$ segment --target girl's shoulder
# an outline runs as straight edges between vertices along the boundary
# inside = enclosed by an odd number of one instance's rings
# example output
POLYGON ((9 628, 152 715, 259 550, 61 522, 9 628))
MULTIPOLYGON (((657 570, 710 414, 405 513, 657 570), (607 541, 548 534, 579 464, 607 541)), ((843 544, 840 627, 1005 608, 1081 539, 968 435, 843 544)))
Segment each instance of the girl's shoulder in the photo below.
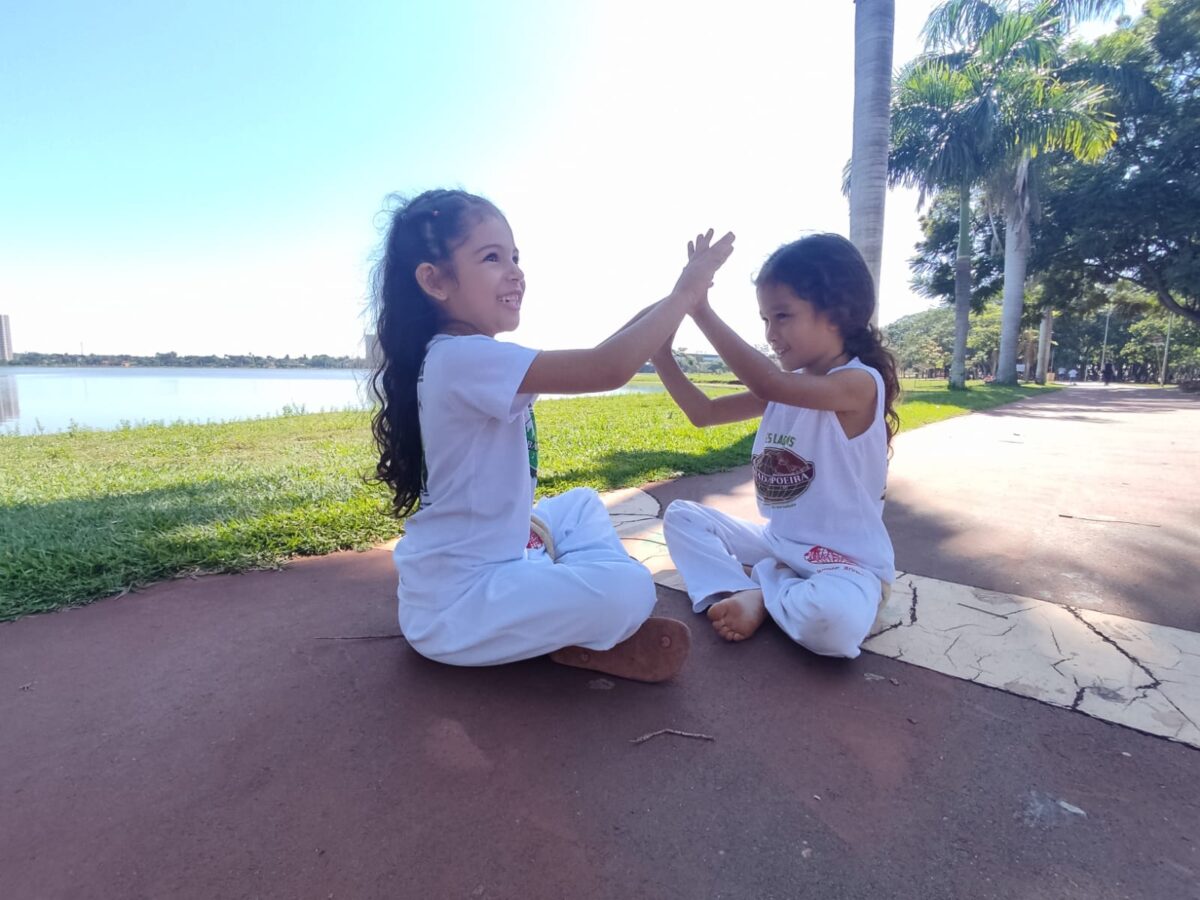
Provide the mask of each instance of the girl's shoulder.
POLYGON ((473 360, 488 356, 493 352, 493 346, 501 344, 493 338, 483 335, 455 335, 441 333, 433 335, 426 348, 426 369, 445 367, 453 369, 473 360))
POLYGON ((850 371, 860 371, 872 378, 876 385, 877 389, 881 389, 883 385, 883 374, 876 368, 862 361, 859 357, 855 356, 846 363, 830 370, 829 375, 839 372, 850 371))
POLYGON ((502 355, 517 352, 523 353, 538 352, 522 345, 481 334, 461 335, 438 333, 433 336, 427 345, 427 355, 436 352, 441 355, 470 354, 474 355, 487 354, 495 354, 502 355))
POLYGON ((849 369, 859 369, 864 370, 875 375, 881 374, 877 368, 866 363, 859 356, 854 356, 846 363, 840 366, 835 367, 829 371, 832 372, 849 369))
POLYGON ((494 338, 483 335, 456 335, 444 333, 437 333, 432 337, 427 345, 427 354, 436 353, 440 354, 459 352, 468 352, 472 349, 491 343, 497 343, 494 338))
POLYGON ((421 380, 426 402, 444 403, 456 408, 465 406, 495 418, 507 418, 518 395, 522 380, 538 351, 514 343, 499 341, 484 335, 442 335, 438 334, 428 344, 421 380))

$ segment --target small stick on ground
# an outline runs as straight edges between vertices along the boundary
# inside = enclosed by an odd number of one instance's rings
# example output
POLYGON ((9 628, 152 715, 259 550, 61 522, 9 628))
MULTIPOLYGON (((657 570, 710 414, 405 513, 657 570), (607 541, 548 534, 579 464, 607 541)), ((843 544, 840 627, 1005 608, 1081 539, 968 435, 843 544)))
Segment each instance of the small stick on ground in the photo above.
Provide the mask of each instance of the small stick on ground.
POLYGON ((1147 527, 1160 528, 1161 524, 1118 519, 1110 516, 1089 516, 1072 514, 1058 513, 1059 517, 1080 520, 1109 523, 1123 524, 1127 524, 1147 527))
POLYGON ((380 640, 403 639, 404 635, 390 634, 381 634, 379 635, 338 636, 319 636, 314 639, 318 640, 380 640))
POLYGON ((630 742, 634 744, 641 744, 657 736, 665 734, 673 734, 683 737, 711 741, 715 741, 715 737, 705 734, 688 732, 670 728, 665 728, 654 732, 648 733, 632 740, 630 742))

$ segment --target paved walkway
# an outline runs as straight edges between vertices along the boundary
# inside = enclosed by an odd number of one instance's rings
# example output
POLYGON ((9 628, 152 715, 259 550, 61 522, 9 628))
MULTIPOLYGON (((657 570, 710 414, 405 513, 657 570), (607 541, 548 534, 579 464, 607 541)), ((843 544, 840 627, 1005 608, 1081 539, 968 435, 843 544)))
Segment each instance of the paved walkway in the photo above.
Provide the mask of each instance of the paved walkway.
MULTIPOLYGON (((539 660, 493 669, 451 669, 422 660, 396 634, 390 557, 379 550, 299 561, 282 571, 175 581, 113 601, 0 626, 0 865, 6 898, 206 897, 723 898, 1200 898, 1200 752, 1176 742, 868 652, 852 663, 813 658, 769 626, 743 645, 726 645, 696 616, 692 659, 677 682, 654 686, 618 682, 539 660), (711 740, 667 734, 633 743, 665 727, 710 736, 711 740)), ((1081 583, 1104 611, 1194 632, 1185 574, 1196 566, 1195 440, 1200 404, 1174 393, 1073 390, 990 414, 954 420, 901 436, 896 448, 888 516, 903 572, 1061 604, 1052 586, 1081 583), (1000 500, 1010 511, 1020 490, 1043 501, 1022 505, 1022 517, 996 516, 985 537, 945 511, 1000 500), (1100 452, 1130 463, 1110 491, 1096 489, 1081 443, 1105 425, 1100 452), (1028 534, 1060 511, 1092 517, 1065 521, 1078 544, 1045 551, 1028 534), (1128 553, 1157 576, 1149 598, 1123 567, 1106 567, 1096 543, 1128 553), (1044 448, 1064 448, 1073 461, 1011 465, 1034 434, 1044 448), (1170 540, 1142 544, 1104 517, 1150 521, 1170 540), (1182 442, 1149 466, 1146 433, 1153 426, 1182 442), (1024 432, 1025 445, 986 439, 997 423, 1024 432), (1158 503, 1116 508, 1121 488, 1137 499, 1157 491, 1158 503), (930 467, 924 453, 954 446, 953 462, 930 467), (906 529, 925 522, 932 544, 906 529), (971 581, 973 561, 989 582, 971 581)), ((744 508, 745 473, 651 487, 659 502, 681 495, 744 508)), ((662 587, 659 611, 689 617, 683 597, 662 587)))

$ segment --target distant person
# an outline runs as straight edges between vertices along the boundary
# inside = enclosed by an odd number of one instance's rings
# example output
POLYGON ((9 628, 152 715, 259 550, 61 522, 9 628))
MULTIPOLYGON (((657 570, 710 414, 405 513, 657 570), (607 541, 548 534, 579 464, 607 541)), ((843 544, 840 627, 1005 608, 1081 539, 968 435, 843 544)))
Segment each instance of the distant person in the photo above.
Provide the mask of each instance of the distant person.
POLYGON ((1077 379, 1078 371, 1076 367, 1071 367, 1068 372, 1069 384, 1074 385, 1077 383, 1077 379))
POLYGON ((1112 363, 1106 361, 1104 365, 1102 378, 1103 382, 1106 386, 1112 382, 1114 375, 1114 369, 1112 363))
POLYGON ((1065 367, 1059 367, 1057 370, 1056 380, 1061 381, 1063 380, 1066 373, 1065 367))
POLYGON ((557 662, 642 681, 661 681, 679 672, 691 644, 687 625, 674 619, 649 617, 657 598, 650 572, 626 553, 596 492, 581 487, 534 504, 539 444, 532 403, 540 392, 573 394, 606 390, 624 384, 703 299, 715 273, 733 250, 733 234, 710 244, 711 232, 702 240, 669 295, 593 349, 540 351, 494 339, 518 327, 525 283, 513 234, 505 217, 491 202, 459 190, 432 190, 403 203, 393 212, 383 255, 373 277, 382 361, 372 380, 382 405, 372 422, 380 457, 376 475, 392 490, 394 513, 408 516, 403 539, 396 546, 399 627, 412 647, 427 658, 456 666, 487 666, 549 654, 557 662))
POLYGON ((667 547, 684 580, 695 612, 706 612, 719 636, 733 642, 752 637, 768 615, 796 642, 818 655, 857 658, 894 576, 893 548, 882 518, 890 441, 898 423, 894 407, 899 389, 895 362, 870 320, 875 304, 874 281, 860 253, 846 238, 819 233, 780 247, 768 259, 756 279, 758 307, 777 365, 737 335, 704 301, 692 313, 695 323, 749 391, 711 399, 688 381, 671 358, 669 341, 652 358, 666 388, 693 424, 702 427, 762 417, 751 456, 759 512, 769 521, 765 526, 738 519, 712 508, 680 499, 667 508, 664 525, 667 547))

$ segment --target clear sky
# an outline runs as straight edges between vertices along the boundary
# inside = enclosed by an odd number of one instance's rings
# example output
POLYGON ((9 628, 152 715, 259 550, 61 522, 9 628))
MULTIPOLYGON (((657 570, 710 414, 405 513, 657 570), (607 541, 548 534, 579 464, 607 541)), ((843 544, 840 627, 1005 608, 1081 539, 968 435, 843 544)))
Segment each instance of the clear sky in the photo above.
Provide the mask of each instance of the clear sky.
MULTIPOLYGON (((733 4, 631 0, 483 2, 313 2, 41 0, 6 4, 0 49, 0 312, 10 314, 16 352, 255 354, 360 354, 368 280, 387 194, 454 185, 488 196, 505 212, 514 230, 528 281, 522 327, 510 338, 535 347, 591 346, 672 286, 694 232, 709 226, 738 233, 737 251, 718 277, 712 301, 744 335, 757 341, 759 326, 750 279, 770 250, 808 230, 848 231, 848 207, 839 185, 851 149, 853 2, 744 2, 733 4)), ((884 323, 930 305, 910 291, 907 259, 918 236, 915 192, 888 195, 880 316, 884 323)), ((899 0, 894 61, 897 66, 919 51, 918 31, 934 0, 899 0)), ((679 333, 677 345, 708 349, 690 325, 679 333)))

